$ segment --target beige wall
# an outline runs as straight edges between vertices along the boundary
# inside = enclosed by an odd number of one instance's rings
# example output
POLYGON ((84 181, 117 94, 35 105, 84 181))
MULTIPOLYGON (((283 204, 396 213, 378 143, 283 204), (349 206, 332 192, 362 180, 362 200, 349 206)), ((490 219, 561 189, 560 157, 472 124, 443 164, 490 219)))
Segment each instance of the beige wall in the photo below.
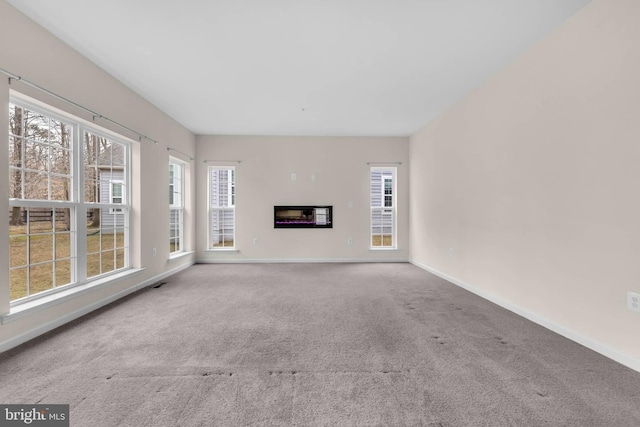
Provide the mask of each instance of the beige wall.
MULTIPOLYGON (((149 142, 133 143, 132 195, 134 208, 132 230, 132 247, 134 267, 146 269, 134 277, 118 281, 47 309, 0 326, 0 349, 34 333, 40 332, 127 291, 136 285, 150 281, 193 262, 193 255, 174 261, 168 261, 168 172, 169 146, 184 152, 191 156, 195 156, 195 136, 142 98, 134 93, 5 2, 0 0, 0 67, 159 141, 158 145, 149 142), (152 247, 157 247, 158 255, 152 256, 152 247)), ((7 146, 7 108, 10 89, 24 93, 86 120, 92 121, 91 116, 15 81, 10 86, 3 75, 0 79, 0 129, 0 147, 7 146)), ((5 174, 0 182, 0 211, 0 314, 9 311, 8 290, 8 221, 7 180, 5 174)), ((187 195, 190 211, 187 224, 187 247, 194 248, 193 207, 195 203, 192 192, 187 195)), ((137 137, 98 118, 95 123, 137 141, 137 137)), ((5 148, 0 153, 0 169, 7 170, 7 154, 5 148)), ((195 179, 195 167, 190 167, 191 179, 195 179)))
POLYGON ((204 261, 238 261, 333 260, 337 261, 392 260, 407 260, 409 255, 408 226, 408 138, 314 137, 198 136, 197 141, 197 182, 198 186, 197 225, 197 259, 204 261), (236 197, 237 253, 207 252, 207 165, 203 160, 223 160, 242 161, 236 165, 236 197), (398 169, 398 251, 369 251, 369 166, 366 162, 400 162, 398 169), (333 229, 273 229, 273 205, 304 205, 333 205, 334 225, 333 229), (296 181, 291 180, 291 173, 296 173, 296 181), (353 244, 348 244, 348 237, 353 238, 353 244))
POLYGON ((640 292, 640 200, 638 188, 640 181, 640 49, 640 4, 635 0, 602 0, 593 2, 547 38, 411 138, 411 255, 414 262, 435 270, 480 293, 623 362, 640 370, 640 314, 626 308, 627 291, 640 292))
MULTIPOLYGON (((411 138, 253 137, 195 136, 4 2, 0 2, 0 66, 160 141, 159 145, 134 143, 134 213, 133 238, 134 266, 146 268, 137 275, 94 290, 47 309, 0 326, 0 349, 54 326, 194 261, 375 260, 411 260, 640 370, 640 316, 625 307, 626 291, 639 291, 640 200, 637 195, 640 124, 640 62, 636 41, 640 39, 640 5, 634 0, 596 0, 556 32, 411 138), (237 253, 206 252, 206 160, 237 160, 237 253), (388 252, 369 251, 368 162, 399 162, 399 251, 388 252), (187 189, 187 248, 197 250, 196 255, 167 262, 167 168, 168 154, 169 146, 199 159, 190 163, 191 187, 187 189), (321 204, 334 205, 335 228, 328 230, 275 230, 272 226, 273 204, 321 204), (151 248, 158 247, 158 255, 153 258, 151 248)), ((8 201, 0 196, 0 282, 0 313, 8 312, 8 201)), ((14 81, 10 87, 91 121, 85 114, 14 81)), ((8 82, 0 78, 0 128, 7 129, 8 82)), ((7 150, 0 150, 0 168, 7 168, 7 150)), ((8 194, 7 179, 0 179, 0 194, 8 194)), ((7 146, 7 133, 0 133, 0 146, 7 146)), ((121 130, 98 120, 98 124, 117 132, 121 130)))

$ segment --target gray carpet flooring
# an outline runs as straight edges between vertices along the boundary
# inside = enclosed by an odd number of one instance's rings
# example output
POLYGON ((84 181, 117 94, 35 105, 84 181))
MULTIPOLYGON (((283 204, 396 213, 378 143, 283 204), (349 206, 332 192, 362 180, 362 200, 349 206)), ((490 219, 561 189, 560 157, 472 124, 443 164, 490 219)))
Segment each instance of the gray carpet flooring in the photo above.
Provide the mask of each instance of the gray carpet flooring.
POLYGON ((148 288, 0 355, 0 403, 70 403, 72 426, 578 426, 640 426, 640 374, 488 302, 411 265, 399 264, 304 264, 196 265, 167 279, 161 288, 148 288))

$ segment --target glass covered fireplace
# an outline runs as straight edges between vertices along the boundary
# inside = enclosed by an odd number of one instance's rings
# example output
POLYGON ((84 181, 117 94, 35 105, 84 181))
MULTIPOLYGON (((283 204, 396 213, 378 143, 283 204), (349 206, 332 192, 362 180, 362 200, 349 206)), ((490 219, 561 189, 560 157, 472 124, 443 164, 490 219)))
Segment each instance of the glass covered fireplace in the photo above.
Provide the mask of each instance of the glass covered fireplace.
POLYGON ((332 228, 332 206, 274 206, 274 228, 332 228))

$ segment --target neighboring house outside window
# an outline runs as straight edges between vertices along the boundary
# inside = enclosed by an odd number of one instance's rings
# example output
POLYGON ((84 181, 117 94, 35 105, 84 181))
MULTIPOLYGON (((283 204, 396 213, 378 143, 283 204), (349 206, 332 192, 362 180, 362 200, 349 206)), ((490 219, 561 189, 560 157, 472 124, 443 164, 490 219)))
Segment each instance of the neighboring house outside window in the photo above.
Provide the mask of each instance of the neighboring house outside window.
POLYGON ((9 243, 10 263, 10 299, 12 303, 26 301, 64 286, 86 283, 90 278, 129 267, 128 238, 130 204, 127 198, 129 144, 103 134, 95 127, 81 124, 75 118, 48 108, 34 105, 20 97, 12 96, 9 108, 9 173, 10 239, 9 243), (110 209, 118 209, 118 215, 111 213, 110 209), (108 186, 117 181, 117 186, 108 186))
POLYGON ((235 248, 235 204, 236 200, 235 187, 235 168, 230 166, 213 166, 208 169, 209 175, 209 237, 208 249, 231 249, 235 248))
POLYGON ((169 253, 174 255, 184 251, 184 164, 176 159, 171 158, 169 164, 169 253))
POLYGON ((376 249, 392 249, 396 248, 396 208, 397 204, 396 195, 396 174, 397 168, 393 167, 372 167, 370 170, 370 204, 371 208, 370 213, 370 238, 371 248, 376 249))
MULTIPOLYGON (((124 200, 124 196, 123 192, 124 182, 117 180, 112 180, 110 184, 110 192, 111 196, 110 201, 113 204, 122 204, 124 200)), ((122 209, 120 208, 110 208, 109 214, 122 214, 122 209)))

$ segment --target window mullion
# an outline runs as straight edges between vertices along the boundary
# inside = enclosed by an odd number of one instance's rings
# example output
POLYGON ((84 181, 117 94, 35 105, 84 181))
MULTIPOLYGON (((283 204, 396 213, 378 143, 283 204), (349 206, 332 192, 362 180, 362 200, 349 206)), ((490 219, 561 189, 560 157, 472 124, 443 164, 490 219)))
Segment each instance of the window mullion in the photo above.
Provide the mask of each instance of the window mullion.
POLYGON ((72 257, 75 250, 75 270, 75 281, 79 283, 85 282, 87 277, 86 268, 87 263, 86 260, 87 247, 86 243, 87 225, 86 221, 87 215, 86 203, 84 199, 84 169, 83 140, 84 130, 82 126, 74 126, 74 138, 73 138, 75 153, 72 166, 74 173, 73 183, 74 191, 74 199, 76 206, 74 213, 73 227, 75 227, 74 240, 72 247, 72 257))
MULTIPOLYGON (((130 171, 130 145, 76 118, 33 103, 16 95, 10 95, 10 120, 20 118, 17 124, 21 128, 16 132, 10 132, 14 143, 9 148, 14 160, 10 165, 10 171, 19 179, 14 184, 20 186, 18 195, 12 192, 7 204, 11 207, 27 213, 26 221, 10 226, 21 227, 10 231, 26 236, 26 264, 11 268, 13 278, 9 288, 16 296, 11 296, 11 305, 33 300, 37 295, 65 285, 68 279, 70 284, 81 284, 98 275, 130 266, 129 255, 129 235, 131 202, 130 171), (116 168, 122 177, 120 182, 118 203, 90 203, 95 200, 85 200, 85 178, 87 184, 96 186, 101 182, 98 177, 84 177, 84 161, 93 162, 94 153, 96 165, 102 164, 111 170, 111 179, 116 168), (107 231, 111 239, 108 246, 98 245, 100 254, 92 261, 87 255, 88 247, 93 247, 95 239, 86 235, 89 227, 86 214, 94 209, 103 211, 109 207, 122 209, 126 213, 124 221, 107 224, 107 231), (93 264, 103 262, 102 249, 113 250, 113 260, 105 256, 104 261, 108 266, 107 272, 102 267, 97 274, 93 264), (97 152, 84 153, 85 131, 88 136, 96 139, 87 140, 97 152), (54 277, 44 277, 41 270, 48 270, 49 264, 53 264, 49 272, 54 277), (43 219, 41 212, 50 211, 51 219, 43 219), (41 236, 45 236, 50 243, 43 246, 41 236), (58 244, 66 246, 63 253, 58 251, 58 244), (35 151, 27 146, 28 141, 35 151), (56 217, 59 212, 65 217, 56 217), (121 253, 125 252, 124 263, 121 253)), ((102 239, 104 223, 98 217, 95 222, 101 224, 98 239, 102 239)), ((10 246, 15 244, 11 239, 10 246)))

